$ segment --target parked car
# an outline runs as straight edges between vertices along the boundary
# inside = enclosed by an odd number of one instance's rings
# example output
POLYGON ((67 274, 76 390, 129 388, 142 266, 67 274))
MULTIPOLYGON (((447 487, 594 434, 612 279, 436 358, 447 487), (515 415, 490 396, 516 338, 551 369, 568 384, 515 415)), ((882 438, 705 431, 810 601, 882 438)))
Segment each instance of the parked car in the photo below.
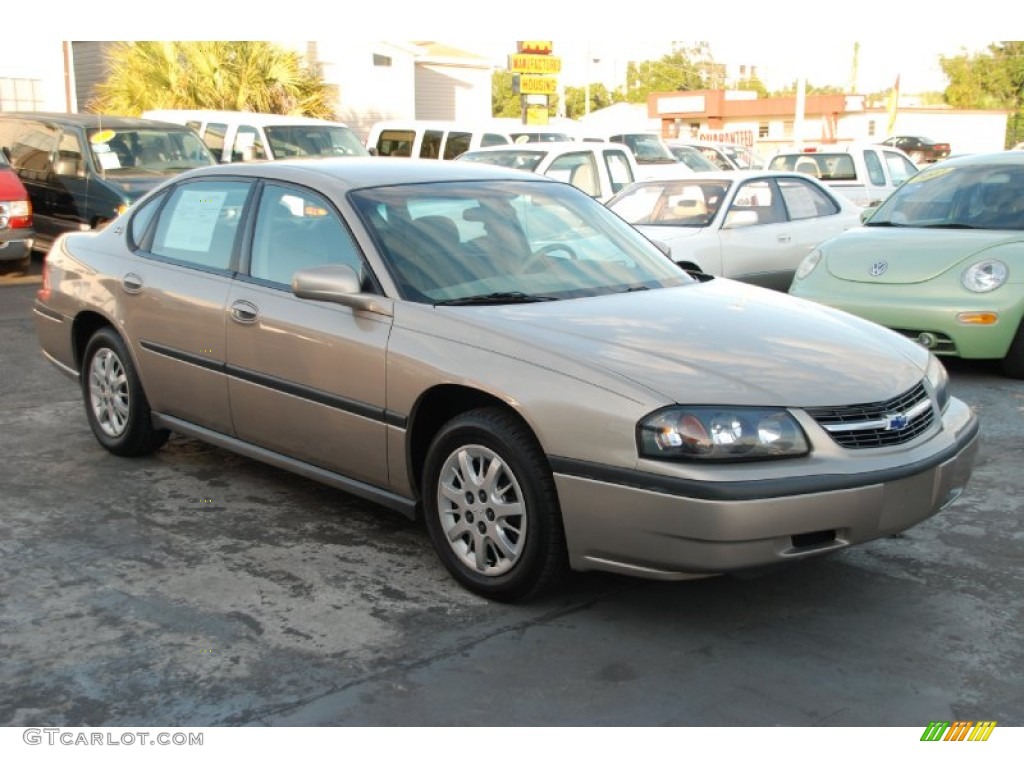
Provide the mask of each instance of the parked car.
POLYGON ((883 145, 895 147, 906 153, 915 164, 920 165, 934 162, 945 159, 951 154, 950 144, 946 142, 937 142, 925 136, 892 136, 879 143, 883 145))
POLYGON ((901 531, 935 514, 958 496, 968 480, 977 450, 978 423, 969 406, 949 394, 945 369, 926 349, 873 323, 792 297, 727 280, 696 281, 663 256, 648 240, 582 191, 539 175, 476 163, 359 158, 243 164, 190 171, 167 183, 101 232, 66 234, 52 248, 33 315, 44 355, 81 383, 86 418, 99 444, 116 455, 137 457, 160 448, 172 430, 327 483, 424 521, 441 562, 468 590, 505 601, 537 594, 569 566, 669 580, 797 561, 901 531))
POLYGON ((166 109, 144 112, 143 117, 177 123, 194 128, 221 163, 284 159, 290 157, 369 156, 368 152, 356 134, 344 123, 300 116, 225 110, 181 109, 166 109))
POLYGON ((365 144, 371 153, 383 157, 404 157, 452 160, 467 151, 483 147, 513 144, 512 137, 492 126, 458 122, 429 120, 386 120, 375 123, 371 128, 365 144))
POLYGON ((672 140, 667 140, 666 143, 673 155, 693 172, 703 172, 720 170, 719 166, 714 163, 706 157, 697 147, 672 140))
POLYGON ((788 289, 797 266, 816 245, 840 232, 859 225, 860 208, 815 180, 793 173, 758 171, 717 171, 675 180, 638 182, 619 193, 607 204, 610 209, 651 239, 663 244, 677 264, 690 271, 727 277, 783 291, 788 289))
POLYGON ((0 112, 0 147, 23 183, 31 199, 36 233, 33 248, 45 251, 57 236, 65 232, 102 227, 160 182, 187 169, 215 164, 215 159, 193 129, 183 126, 139 118, 86 114, 0 112))
POLYGON ((863 208, 878 205, 919 169, 900 149, 872 144, 850 143, 815 145, 778 151, 764 166, 770 170, 798 171, 818 178, 863 208))
POLYGON ((27 272, 30 267, 34 237, 32 206, 27 191, 17 175, 10 166, 4 153, 0 151, 0 270, 7 274, 15 274, 27 272))
POLYGON ((790 291, 794 295, 836 307, 893 329, 940 355, 977 359, 1000 359, 1006 375, 1024 379, 1024 155, 1002 152, 970 155, 927 167, 908 181, 872 214, 863 227, 825 242, 802 262, 790 291))
POLYGON ((670 148, 685 146, 692 147, 703 155, 716 169, 725 170, 747 170, 760 168, 763 162, 750 148, 733 144, 727 144, 688 138, 666 140, 670 148))
POLYGON ((624 145, 610 143, 570 142, 540 142, 483 148, 462 154, 457 160, 486 163, 538 173, 573 185, 602 202, 609 200, 614 194, 637 179, 638 171, 632 152, 624 145))
POLYGON ((673 178, 692 173, 690 167, 677 159, 659 133, 646 130, 625 130, 621 128, 609 129, 585 124, 579 131, 577 139, 583 142, 609 142, 627 146, 633 154, 638 167, 638 179, 652 179, 673 178))

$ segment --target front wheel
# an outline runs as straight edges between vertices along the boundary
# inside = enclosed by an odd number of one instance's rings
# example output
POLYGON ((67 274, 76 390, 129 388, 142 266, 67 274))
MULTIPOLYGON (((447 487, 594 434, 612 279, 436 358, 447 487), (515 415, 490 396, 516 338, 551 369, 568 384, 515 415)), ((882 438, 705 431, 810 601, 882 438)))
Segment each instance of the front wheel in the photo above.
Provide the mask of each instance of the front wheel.
POLYGON ((1005 375, 1018 379, 1024 379, 1024 320, 1022 320, 1006 355, 1002 361, 1002 369, 1005 375))
POLYGON ((482 408, 457 416, 446 424, 435 437, 428 452, 422 484, 424 511, 428 531, 441 561, 458 582, 475 593, 496 600, 511 601, 539 594, 564 572, 566 560, 564 534, 553 478, 546 460, 532 433, 516 416, 498 408, 482 408))
POLYGON ((124 342, 111 328, 102 328, 91 337, 86 347, 82 369, 81 382, 88 421, 95 436, 102 446, 112 453, 122 456, 138 456, 151 453, 161 447, 169 438, 169 431, 153 428, 150 408, 142 386, 124 342))

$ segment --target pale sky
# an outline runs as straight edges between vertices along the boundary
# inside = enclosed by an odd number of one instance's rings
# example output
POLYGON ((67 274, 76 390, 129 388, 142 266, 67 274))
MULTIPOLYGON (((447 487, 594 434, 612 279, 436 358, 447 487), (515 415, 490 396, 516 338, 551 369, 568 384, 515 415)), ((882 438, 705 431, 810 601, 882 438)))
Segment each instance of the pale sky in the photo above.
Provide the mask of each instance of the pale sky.
POLYGON ((149 39, 324 39, 437 40, 503 63, 518 39, 551 39, 563 61, 563 79, 566 84, 584 84, 588 58, 595 81, 616 79, 628 60, 656 59, 668 51, 669 40, 707 40, 716 62, 755 65, 769 89, 792 83, 802 72, 813 85, 846 85, 850 81, 854 41, 860 42, 858 91, 873 92, 890 88, 898 73, 904 93, 944 89, 945 83, 937 56, 979 51, 999 38, 1024 39, 1024 14, 1013 10, 1013 0, 971 0, 967 5, 915 2, 897 4, 889 0, 863 0, 830 4, 822 0, 732 0, 716 3, 694 3, 683 0, 635 0, 629 4, 588 0, 389 0, 385 3, 343 3, 338 0, 307 0, 284 13, 263 13, 264 6, 191 0, 174 0, 171 13, 136 14, 119 22, 117 14, 81 12, 81 0, 51 0, 50 23, 30 36, 7 36, 0 54, 0 65, 39 50, 40 45, 68 39, 136 40, 149 39))

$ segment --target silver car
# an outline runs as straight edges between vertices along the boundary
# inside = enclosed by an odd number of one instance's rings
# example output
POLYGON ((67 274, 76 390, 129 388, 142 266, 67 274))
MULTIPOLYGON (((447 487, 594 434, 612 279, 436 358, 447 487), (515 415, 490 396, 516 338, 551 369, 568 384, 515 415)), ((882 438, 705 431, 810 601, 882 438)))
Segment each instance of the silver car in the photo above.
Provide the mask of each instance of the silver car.
POLYGON ((174 431, 319 480, 423 521, 441 561, 463 586, 491 599, 514 600, 538 594, 570 566, 671 580, 801 560, 896 532, 927 519, 959 496, 976 459, 978 425, 970 408, 949 394, 945 369, 930 352, 889 330, 822 306, 731 280, 696 281, 624 221, 576 188, 537 175, 480 164, 365 158, 220 166, 185 173, 154 191, 101 232, 67 234, 51 249, 34 315, 43 354, 81 383, 87 420, 100 445, 117 455, 134 456, 156 451, 174 431))

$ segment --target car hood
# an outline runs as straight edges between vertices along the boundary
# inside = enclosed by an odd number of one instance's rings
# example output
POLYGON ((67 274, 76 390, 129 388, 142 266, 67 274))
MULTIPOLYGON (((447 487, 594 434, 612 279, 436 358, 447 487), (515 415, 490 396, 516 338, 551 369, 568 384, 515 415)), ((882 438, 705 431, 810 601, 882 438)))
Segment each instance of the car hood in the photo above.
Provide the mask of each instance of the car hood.
POLYGON ((910 388, 920 380, 929 354, 922 348, 877 325, 818 304, 730 280, 718 279, 682 287, 572 300, 493 307, 438 307, 453 323, 442 333, 462 343, 479 346, 482 338, 492 350, 627 394, 639 387, 668 402, 698 402, 805 407, 879 401, 910 388))
POLYGON ((181 171, 169 171, 165 174, 127 175, 120 175, 114 176, 108 175, 104 177, 105 182, 125 197, 128 201, 133 203, 157 186, 163 183, 173 176, 177 175, 181 171))
POLYGON ((822 250, 829 274, 840 280, 881 284, 899 284, 918 283, 933 279, 952 269, 960 269, 985 256, 985 251, 1007 243, 1024 241, 1024 233, 1011 233, 993 230, 963 230, 867 226, 851 230, 825 243, 822 250))

